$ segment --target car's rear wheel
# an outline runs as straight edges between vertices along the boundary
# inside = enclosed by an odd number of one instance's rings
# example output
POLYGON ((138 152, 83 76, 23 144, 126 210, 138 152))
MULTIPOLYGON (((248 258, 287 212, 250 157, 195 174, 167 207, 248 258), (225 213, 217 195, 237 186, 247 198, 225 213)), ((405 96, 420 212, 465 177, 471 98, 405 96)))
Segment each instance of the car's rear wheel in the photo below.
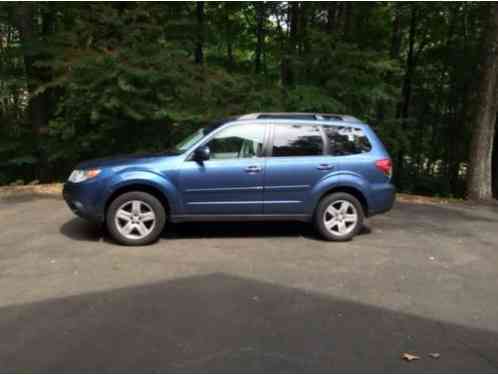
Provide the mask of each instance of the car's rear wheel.
POLYGON ((329 195, 323 198, 320 202, 315 213, 314 221, 318 231, 324 239, 332 241, 346 241, 352 239, 361 229, 363 225, 364 215, 363 209, 361 203, 353 196, 347 193, 338 192, 329 195))
POLYGON ((162 204, 157 198, 150 194, 137 191, 122 194, 112 201, 107 211, 106 220, 107 227, 111 236, 118 242, 123 245, 136 246, 145 245, 156 241, 159 237, 164 227, 166 220, 166 213, 162 204))

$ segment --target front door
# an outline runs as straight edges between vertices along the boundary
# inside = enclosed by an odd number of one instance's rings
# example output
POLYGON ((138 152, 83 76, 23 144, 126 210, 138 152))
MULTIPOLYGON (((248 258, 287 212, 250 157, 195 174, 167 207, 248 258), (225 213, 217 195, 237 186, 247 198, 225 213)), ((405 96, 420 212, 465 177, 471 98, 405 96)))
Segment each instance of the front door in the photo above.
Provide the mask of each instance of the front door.
POLYGON ((267 124, 238 124, 225 127, 213 134, 206 144, 210 150, 210 159, 202 162, 187 159, 183 164, 180 173, 180 182, 184 211, 185 215, 259 215, 263 213, 263 181, 265 170, 263 154, 263 147, 267 124))

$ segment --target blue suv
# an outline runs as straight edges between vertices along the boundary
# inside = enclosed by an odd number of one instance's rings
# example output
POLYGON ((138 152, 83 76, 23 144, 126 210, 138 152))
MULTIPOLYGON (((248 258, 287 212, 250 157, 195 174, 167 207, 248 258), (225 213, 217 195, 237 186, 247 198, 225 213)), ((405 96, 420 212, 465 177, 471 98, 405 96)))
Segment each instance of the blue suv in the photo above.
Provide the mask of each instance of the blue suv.
POLYGON ((81 217, 100 223, 105 223, 111 236, 118 242, 125 245, 144 245, 157 240, 167 222, 205 221, 292 220, 313 222, 321 236, 327 240, 349 240, 361 230, 364 218, 391 210, 396 191, 391 183, 392 167, 390 157, 379 139, 368 125, 350 116, 307 113, 259 113, 230 118, 210 124, 192 134, 170 151, 158 154, 124 156, 83 162, 71 174, 64 187, 63 196, 72 211, 81 217))

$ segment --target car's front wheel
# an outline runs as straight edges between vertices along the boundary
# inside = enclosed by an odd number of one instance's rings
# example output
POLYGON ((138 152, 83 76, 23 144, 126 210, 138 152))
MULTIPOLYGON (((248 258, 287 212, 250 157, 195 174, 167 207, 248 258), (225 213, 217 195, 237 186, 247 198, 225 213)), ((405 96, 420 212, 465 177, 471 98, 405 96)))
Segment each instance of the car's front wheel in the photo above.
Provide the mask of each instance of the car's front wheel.
POLYGON ((122 194, 112 201, 108 209, 106 217, 106 222, 109 233, 116 241, 124 245, 135 246, 145 245, 156 241, 159 237, 164 227, 166 220, 166 213, 162 204, 157 198, 150 194, 137 191, 122 194))
POLYGON ((315 224, 319 232, 324 239, 332 241, 346 241, 352 239, 361 229, 363 225, 364 215, 361 203, 353 196, 347 193, 338 192, 328 195, 321 200, 317 208, 315 215, 315 224))

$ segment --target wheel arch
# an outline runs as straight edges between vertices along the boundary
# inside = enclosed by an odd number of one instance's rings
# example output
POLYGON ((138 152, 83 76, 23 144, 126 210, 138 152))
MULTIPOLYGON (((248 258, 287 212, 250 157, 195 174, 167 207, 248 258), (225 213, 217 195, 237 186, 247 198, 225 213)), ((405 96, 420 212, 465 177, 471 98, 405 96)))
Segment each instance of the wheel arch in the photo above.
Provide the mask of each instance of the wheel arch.
POLYGON ((324 197, 334 193, 342 192, 343 193, 347 193, 355 197, 361 204, 363 211, 365 217, 368 217, 369 205, 365 195, 361 190, 355 187, 348 185, 338 185, 340 186, 335 186, 321 193, 318 200, 315 206, 315 212, 318 204, 324 197))
POLYGON ((106 198, 104 212, 104 217, 106 217, 108 209, 111 203, 119 196, 125 193, 137 191, 146 193, 150 194, 159 200, 165 209, 166 213, 170 213, 171 209, 171 205, 170 201, 164 192, 159 188, 153 185, 147 183, 141 182, 131 182, 133 183, 126 184, 117 188, 106 198))

